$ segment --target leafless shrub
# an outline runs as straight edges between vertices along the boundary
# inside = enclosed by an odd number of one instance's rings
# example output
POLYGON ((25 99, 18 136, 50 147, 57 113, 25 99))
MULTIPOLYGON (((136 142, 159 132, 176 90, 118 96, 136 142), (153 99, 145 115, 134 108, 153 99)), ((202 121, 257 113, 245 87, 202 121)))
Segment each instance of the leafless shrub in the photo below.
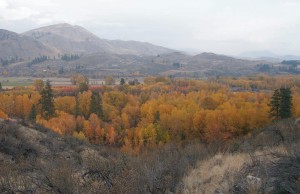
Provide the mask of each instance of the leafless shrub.
POLYGON ((283 154, 279 153, 273 154, 276 160, 270 166, 270 176, 272 177, 272 181, 271 183, 276 191, 278 192, 276 193, 300 193, 300 151, 298 148, 297 150, 293 150, 289 153, 287 154, 283 154))

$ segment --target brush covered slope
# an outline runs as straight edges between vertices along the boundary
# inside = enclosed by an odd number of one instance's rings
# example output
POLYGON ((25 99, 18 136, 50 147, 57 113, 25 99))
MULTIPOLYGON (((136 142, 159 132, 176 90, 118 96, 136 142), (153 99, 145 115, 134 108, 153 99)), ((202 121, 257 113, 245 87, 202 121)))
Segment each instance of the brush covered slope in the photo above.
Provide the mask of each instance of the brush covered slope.
POLYGON ((178 145, 172 144, 150 152, 145 152, 138 156, 133 156, 120 152, 118 149, 103 145, 92 145, 72 137, 62 137, 40 126, 28 127, 21 125, 14 121, 6 121, 0 120, 0 193, 52 193, 77 194, 86 193, 90 194, 97 193, 158 193, 175 192, 179 183, 188 167, 193 165, 199 159, 205 157, 208 153, 204 145, 197 143, 188 145, 183 148, 179 148, 178 145), (196 152, 193 150, 200 150, 196 152))
POLYGON ((299 118, 298 121, 286 120, 275 124, 266 128, 262 131, 257 131, 230 144, 226 150, 219 151, 214 156, 204 160, 199 161, 194 169, 189 172, 183 179, 184 188, 182 193, 246 193, 267 193, 271 194, 282 193, 300 193, 300 151, 299 147, 300 131, 300 122, 299 118))
POLYGON ((294 121, 287 120, 273 125, 232 142, 224 144, 220 142, 205 144, 198 142, 191 142, 180 145, 170 144, 156 150, 146 151, 138 156, 132 156, 122 153, 118 150, 104 145, 95 146, 71 137, 62 137, 40 126, 28 127, 18 124, 14 121, 6 121, 0 120, 0 189, 1 193, 121 193, 230 193, 299 193, 300 154, 299 145, 300 130, 299 125, 294 125, 294 121))

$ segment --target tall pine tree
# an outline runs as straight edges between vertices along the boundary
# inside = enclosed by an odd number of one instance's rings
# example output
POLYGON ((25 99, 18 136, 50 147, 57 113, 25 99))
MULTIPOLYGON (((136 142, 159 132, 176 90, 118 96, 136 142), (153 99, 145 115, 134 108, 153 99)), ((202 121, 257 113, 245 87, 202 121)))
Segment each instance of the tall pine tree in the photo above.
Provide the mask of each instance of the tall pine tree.
POLYGON ((269 111, 270 117, 271 117, 275 119, 276 120, 278 120, 280 117, 280 109, 281 101, 281 97, 279 89, 275 89, 272 98, 271 96, 271 100, 269 104, 270 108, 270 113, 269 111))
POLYGON ((35 121, 37 114, 35 105, 33 104, 31 108, 31 110, 29 114, 29 120, 31 121, 35 121))
POLYGON ((99 118, 103 119, 102 101, 102 99, 98 92, 92 92, 92 94, 90 104, 90 113, 95 113, 99 118))
POLYGON ((273 97, 272 95, 271 100, 269 104, 270 108, 270 116, 276 120, 281 119, 288 118, 292 117, 292 94, 290 88, 283 88, 282 86, 282 88, 274 90, 273 97))
POLYGON ((53 96, 53 92, 51 87, 50 82, 48 79, 44 87, 41 91, 40 94, 41 94, 41 98, 39 102, 39 103, 41 106, 41 115, 44 119, 48 120, 49 119, 55 115, 55 110, 53 96))
POLYGON ((292 96, 290 88, 280 88, 280 92, 281 100, 279 111, 281 119, 288 118, 292 117, 292 96))

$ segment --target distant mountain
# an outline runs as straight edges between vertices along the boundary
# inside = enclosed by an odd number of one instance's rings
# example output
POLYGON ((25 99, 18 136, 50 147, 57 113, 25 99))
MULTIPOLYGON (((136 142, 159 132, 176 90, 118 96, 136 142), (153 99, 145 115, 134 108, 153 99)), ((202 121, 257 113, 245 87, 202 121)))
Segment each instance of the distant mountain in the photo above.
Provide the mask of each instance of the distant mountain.
POLYGON ((203 53, 198 55, 192 56, 177 52, 164 54, 148 56, 142 56, 125 54, 105 53, 86 54, 75 60, 70 61, 66 61, 58 59, 52 59, 39 63, 35 64, 30 67, 20 64, 16 66, 12 66, 9 70, 10 74, 16 76, 39 76, 50 75, 54 76, 61 75, 69 76, 75 73, 81 73, 91 76, 104 77, 108 75, 121 76, 127 76, 135 72, 140 72, 141 75, 156 75, 160 74, 180 77, 181 76, 204 77, 223 75, 228 75, 232 76, 239 75, 246 75, 258 72, 257 65, 267 63, 263 61, 257 61, 245 60, 212 53, 203 53), (63 74, 57 74, 63 69, 63 74), (46 73, 43 70, 48 69, 46 73))
POLYGON ((281 59, 284 60, 300 60, 300 56, 292 55, 284 55, 286 56, 282 56, 281 59))
POLYGON ((41 55, 45 55, 49 56, 56 55, 57 51, 54 49, 46 46, 42 43, 30 37, 25 36, 17 34, 17 33, 1 29, 0 30, 0 59, 5 60, 13 58, 28 60, 30 58, 36 57, 41 55))
POLYGON ((54 48, 58 50, 62 53, 71 53, 84 54, 101 53, 106 52, 118 54, 146 55, 154 55, 173 52, 175 50, 168 49, 163 47, 152 45, 152 44, 135 41, 108 40, 99 38, 95 35, 82 27, 78 26, 74 26, 69 24, 57 24, 36 29, 23 33, 23 35, 29 36, 37 40, 50 47, 54 48))
POLYGON ((278 55, 273 53, 269 51, 263 50, 265 51, 254 51, 244 52, 238 55, 238 56, 242 58, 264 60, 272 62, 279 62, 283 60, 300 60, 300 56, 292 55, 278 55))
POLYGON ((201 53, 203 54, 196 55, 191 58, 188 63, 188 65, 198 67, 196 66, 211 67, 209 68, 216 66, 230 68, 234 66, 238 66, 241 67, 254 64, 256 64, 258 63, 253 61, 247 60, 239 59, 223 55, 220 55, 212 53, 201 53))
POLYGON ((2 64, 0 71, 3 69, 11 75, 18 76, 22 75, 35 76, 55 76, 59 75, 66 76, 76 73, 83 73, 92 76, 107 76, 107 74, 119 75, 130 75, 133 73, 139 72, 144 75, 153 75, 162 74, 178 76, 186 76, 203 77, 222 75, 243 75, 252 73, 257 71, 258 65, 266 62, 259 60, 252 60, 238 59, 233 57, 211 53, 203 53, 196 55, 190 55, 170 49, 143 42, 133 41, 111 40, 102 39, 82 27, 68 24, 57 24, 36 29, 20 34, 4 30, 0 30, 0 61, 2 64), (66 60, 56 57, 60 54, 77 54, 81 56, 73 60, 66 60), (27 63, 34 58, 41 55, 51 56, 43 60, 32 63, 27 63), (2 61, 8 58, 25 58, 22 60, 4 61, 6 65, 2 61), (12 63, 18 63, 13 65, 5 66, 12 63))
POLYGON ((266 50, 261 50, 263 51, 250 51, 244 52, 238 55, 239 57, 248 58, 256 59, 263 58, 277 58, 280 56, 278 55, 277 55, 271 52, 266 50))

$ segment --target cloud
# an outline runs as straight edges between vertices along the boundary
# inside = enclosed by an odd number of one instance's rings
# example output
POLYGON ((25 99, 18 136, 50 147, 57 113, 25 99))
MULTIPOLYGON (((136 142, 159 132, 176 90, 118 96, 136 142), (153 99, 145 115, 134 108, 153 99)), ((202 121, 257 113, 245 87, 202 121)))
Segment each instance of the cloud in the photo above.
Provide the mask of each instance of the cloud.
POLYGON ((0 18, 3 20, 13 21, 14 20, 19 20, 27 18, 38 14, 39 12, 28 7, 22 6, 18 6, 16 7, 11 5, 11 2, 7 0, 2 0, 0 3, 0 18))
POLYGON ((289 52, 300 52, 299 36, 300 30, 300 11, 300 0, 267 0, 263 1, 259 0, 191 0, 187 1, 181 0, 105 0, 86 0, 82 1, 66 0, 0 0, 0 23, 3 27, 1 28, 9 27, 13 30, 30 30, 26 25, 29 23, 38 27, 51 24, 63 22, 80 25, 90 30, 103 38, 146 41, 170 47, 183 48, 196 48, 205 51, 205 50, 216 51, 223 53, 231 53, 236 54, 243 51, 257 47, 257 50, 268 49, 289 52), (289 44, 294 46, 289 47, 289 44))

